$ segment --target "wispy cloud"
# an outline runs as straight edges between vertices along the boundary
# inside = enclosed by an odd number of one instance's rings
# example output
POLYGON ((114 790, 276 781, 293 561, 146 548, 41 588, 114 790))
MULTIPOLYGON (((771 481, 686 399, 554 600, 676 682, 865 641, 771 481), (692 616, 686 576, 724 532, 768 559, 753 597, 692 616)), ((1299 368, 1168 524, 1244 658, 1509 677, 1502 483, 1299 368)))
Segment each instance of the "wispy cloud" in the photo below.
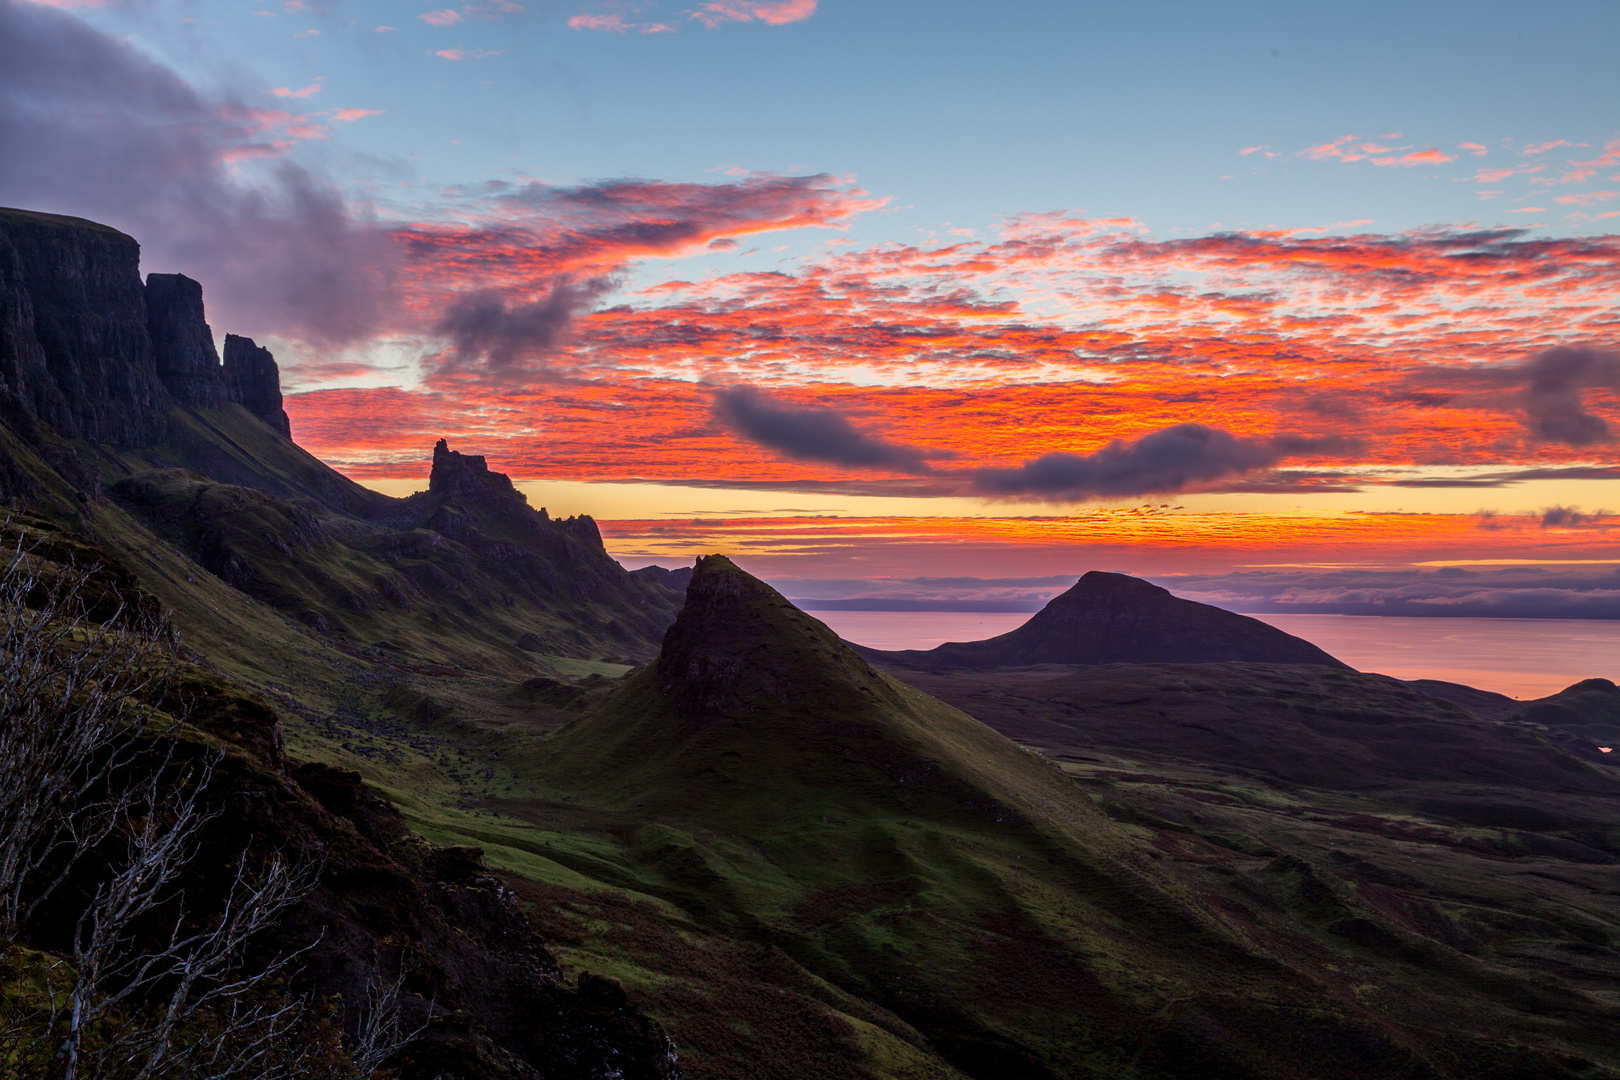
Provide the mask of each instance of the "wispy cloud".
POLYGON ((803 21, 814 15, 817 9, 817 0, 775 0, 769 3, 758 0, 710 0, 687 14, 689 18, 697 21, 710 30, 729 22, 748 23, 756 20, 774 26, 803 21))
POLYGON ((312 97, 320 92, 323 77, 316 77, 311 83, 296 91, 286 87, 275 88, 267 92, 271 95, 283 99, 306 99, 312 97))
POLYGON ((1538 156, 1560 147, 1568 147, 1572 145, 1568 140, 1558 139, 1539 143, 1528 144, 1520 150, 1520 156, 1538 156))
POLYGON ((626 22, 622 16, 615 13, 597 14, 581 13, 570 17, 566 24, 573 29, 620 33, 633 32, 644 34, 675 33, 674 27, 662 22, 626 22))

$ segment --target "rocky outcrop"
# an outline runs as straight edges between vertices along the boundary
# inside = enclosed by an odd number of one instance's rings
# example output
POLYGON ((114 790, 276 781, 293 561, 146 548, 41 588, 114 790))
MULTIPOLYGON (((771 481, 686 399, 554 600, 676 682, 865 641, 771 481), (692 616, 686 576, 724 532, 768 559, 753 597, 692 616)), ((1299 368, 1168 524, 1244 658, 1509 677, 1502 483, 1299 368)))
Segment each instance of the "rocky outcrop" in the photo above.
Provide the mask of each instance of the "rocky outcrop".
POLYGON ((225 390, 230 400, 240 404, 284 437, 290 438, 290 421, 284 409, 279 380, 279 369, 270 351, 260 346, 251 338, 227 334, 225 340, 223 370, 225 390))
POLYGON ((181 274, 153 274, 141 283, 138 242, 112 228, 82 219, 0 208, 0 395, 62 435, 126 447, 147 447, 163 440, 168 430, 167 412, 175 405, 213 409, 236 401, 284 436, 291 436, 273 356, 250 339, 227 336, 227 362, 222 367, 205 314, 201 284, 181 274))
POLYGON ((157 373, 163 384, 177 403, 194 408, 218 408, 228 401, 225 382, 211 329, 205 321, 201 283, 180 274, 154 274, 148 275, 146 287, 147 321, 157 373))
POLYGON ((135 240, 113 229, 81 219, 0 208, 0 381, 3 391, 64 437, 80 437, 119 446, 148 446, 161 439, 167 428, 166 414, 173 400, 158 376, 148 325, 145 292, 139 274, 139 247, 135 240))
POLYGON ((527 506, 527 499, 516 491, 509 477, 504 474, 490 471, 485 456, 464 454, 448 449, 447 440, 440 438, 434 446, 428 493, 439 497, 460 499, 493 509, 515 499, 527 506))
MULTIPOLYGON (((464 454, 449 449, 446 440, 441 438, 435 443, 427 497, 441 506, 454 503, 467 508, 514 517, 538 535, 548 536, 557 531, 581 545, 585 551, 605 556, 605 548, 598 526, 588 514, 552 521, 543 507, 537 512, 529 507, 527 497, 516 490, 507 474, 491 471, 484 456, 464 454)), ((441 517, 435 519, 449 535, 456 535, 457 529, 471 527, 441 517)))
POLYGON ((1091 571, 1016 630, 984 641, 943 644, 932 650, 887 652, 857 647, 867 659, 920 668, 981 668, 1055 664, 1258 662, 1276 664, 1311 664, 1348 670, 1348 666, 1312 644, 1255 619, 1177 597, 1160 587, 1128 575, 1091 571))

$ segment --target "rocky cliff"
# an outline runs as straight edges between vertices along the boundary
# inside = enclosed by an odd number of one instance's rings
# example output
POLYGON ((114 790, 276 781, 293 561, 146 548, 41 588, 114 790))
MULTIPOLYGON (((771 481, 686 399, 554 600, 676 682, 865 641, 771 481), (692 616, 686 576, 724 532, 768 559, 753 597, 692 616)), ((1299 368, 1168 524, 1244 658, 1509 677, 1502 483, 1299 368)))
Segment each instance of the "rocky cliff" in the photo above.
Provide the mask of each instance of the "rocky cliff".
POLYGON ((153 274, 141 283, 138 242, 112 228, 82 219, 0 208, 0 394, 50 426, 56 433, 121 447, 147 447, 162 441, 169 429, 168 413, 175 405, 211 409, 238 402, 285 437, 290 430, 281 400, 278 369, 269 352, 242 338, 233 362, 222 367, 204 311, 202 285, 182 274, 153 274))
POLYGON ((146 285, 147 326, 151 338, 157 372, 166 389, 178 404, 196 408, 217 408, 228 401, 225 383, 211 329, 205 320, 201 283, 180 274, 149 274, 146 285))
POLYGON ((158 374, 147 319, 146 294, 139 275, 139 246, 133 239, 110 228, 80 219, 0 208, 0 382, 4 393, 64 437, 81 437, 118 446, 148 446, 162 438, 167 426, 166 413, 173 403, 158 374))
POLYGON ((271 352, 250 338, 227 334, 225 339, 223 373, 225 389, 229 399, 240 404, 284 437, 291 438, 290 421, 284 410, 279 378, 279 369, 271 352))

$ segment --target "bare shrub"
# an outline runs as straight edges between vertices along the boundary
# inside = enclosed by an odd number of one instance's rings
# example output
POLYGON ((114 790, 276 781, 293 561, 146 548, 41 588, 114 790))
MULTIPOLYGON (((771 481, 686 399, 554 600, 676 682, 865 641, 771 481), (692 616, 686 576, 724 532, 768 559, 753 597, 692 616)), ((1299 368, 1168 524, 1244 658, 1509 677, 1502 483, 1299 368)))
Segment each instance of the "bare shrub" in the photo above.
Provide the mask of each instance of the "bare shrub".
POLYGON ((112 619, 100 622, 89 619, 85 593, 94 571, 66 566, 52 572, 19 539, 0 565, 0 826, 0 944, 12 940, 20 927, 69 877, 79 860, 100 847, 125 820, 131 804, 153 794, 129 777, 154 714, 140 702, 152 699, 173 677, 175 662, 166 621, 117 604, 112 619))
POLYGON ((19 992, 0 1000, 0 1075, 54 1075, 66 1080, 259 1077, 265 1080, 308 1075, 330 1045, 289 1037, 306 1016, 308 1002, 281 989, 302 949, 251 969, 243 965, 248 942, 314 889, 321 868, 318 859, 240 853, 221 910, 191 912, 182 882, 194 864, 203 830, 218 814, 204 802, 224 753, 183 746, 175 737, 183 721, 150 708, 174 683, 178 665, 167 620, 89 592, 96 570, 44 564, 21 538, 0 563, 0 949, 10 964, 18 936, 50 898, 68 899, 68 882, 89 893, 64 956, 33 953, 31 995, 19 992))

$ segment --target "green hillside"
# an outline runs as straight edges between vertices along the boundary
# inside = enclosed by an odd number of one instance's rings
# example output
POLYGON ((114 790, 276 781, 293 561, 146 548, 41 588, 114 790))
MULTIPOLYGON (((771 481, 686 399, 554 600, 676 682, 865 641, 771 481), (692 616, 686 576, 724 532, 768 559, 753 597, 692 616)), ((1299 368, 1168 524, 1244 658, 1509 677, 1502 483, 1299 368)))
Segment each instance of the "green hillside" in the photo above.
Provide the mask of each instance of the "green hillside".
MULTIPOLYGON (((1127 836, 1054 763, 1007 740, 966 715, 869 667, 823 626, 720 557, 702 559, 659 661, 635 673, 609 698, 528 752, 518 765, 556 794, 545 800, 495 800, 489 805, 540 827, 601 837, 602 851, 578 868, 679 908, 707 932, 767 943, 828 991, 819 999, 861 1037, 849 1075, 906 1075, 887 1064, 900 1045, 973 1077, 1422 1075, 1421 1065, 1376 1016, 1290 966, 1273 960, 1127 836)), ((582 942, 595 963, 607 959, 652 1001, 724 1000, 717 987, 693 986, 609 934, 582 942)))

